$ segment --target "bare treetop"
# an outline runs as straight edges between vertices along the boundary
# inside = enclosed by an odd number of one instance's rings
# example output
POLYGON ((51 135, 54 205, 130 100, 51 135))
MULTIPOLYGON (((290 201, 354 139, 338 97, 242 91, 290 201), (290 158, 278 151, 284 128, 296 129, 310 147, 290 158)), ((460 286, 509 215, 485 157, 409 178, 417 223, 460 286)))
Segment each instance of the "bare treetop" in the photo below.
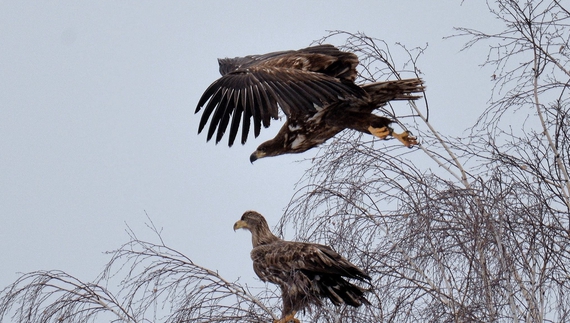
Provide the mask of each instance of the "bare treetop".
MULTIPOLYGON (((559 1, 499 1, 487 2, 490 14, 503 23, 503 29, 492 32, 458 27, 456 36, 467 40, 464 51, 481 44, 490 45, 488 55, 482 58, 482 65, 494 66, 494 88, 489 103, 467 138, 452 138, 435 129, 429 120, 428 95, 417 101, 390 103, 382 108, 382 115, 396 116, 403 128, 413 128, 419 144, 410 150, 392 141, 380 141, 372 137, 349 132, 341 132, 320 148, 274 232, 279 236, 286 230, 294 230, 296 240, 317 242, 329 245, 370 276, 373 287, 366 295, 370 304, 355 308, 328 304, 297 316, 306 322, 570 322, 570 114, 569 75, 570 57, 570 11, 559 1)), ((115 322, 269 322, 279 318, 280 294, 270 285, 248 286, 238 281, 227 281, 215 271, 200 266, 184 255, 166 246, 156 228, 151 223, 157 242, 142 241, 129 230, 129 242, 110 253, 111 259, 99 279, 89 284, 61 271, 42 271, 26 274, 0 293, 0 319, 16 322, 93 322, 103 317, 115 322)), ((429 77, 421 74, 421 55, 427 48, 409 49, 401 45, 392 46, 364 34, 335 31, 318 42, 344 41, 344 48, 360 57, 356 84, 395 79, 424 77, 429 88, 429 77)))

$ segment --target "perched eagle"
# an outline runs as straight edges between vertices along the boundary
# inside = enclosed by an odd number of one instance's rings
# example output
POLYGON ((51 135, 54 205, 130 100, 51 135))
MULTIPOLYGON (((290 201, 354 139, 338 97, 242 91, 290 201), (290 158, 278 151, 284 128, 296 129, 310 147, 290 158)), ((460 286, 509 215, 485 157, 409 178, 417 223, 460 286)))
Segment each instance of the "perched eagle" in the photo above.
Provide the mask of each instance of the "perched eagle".
POLYGON ((280 286, 282 294, 283 308, 281 322, 287 322, 291 320, 298 322, 294 317, 295 313, 313 304, 320 306, 323 305, 321 299, 328 298, 334 305, 346 304, 357 307, 364 303, 369 304, 363 295, 365 290, 347 281, 345 277, 362 281, 372 279, 367 274, 341 256, 328 246, 312 243, 285 241, 272 234, 264 217, 255 211, 247 211, 234 225, 234 231, 241 228, 249 230, 252 235, 253 248, 251 252, 251 256, 255 273, 262 281, 274 283, 280 286))
POLYGON ((355 54, 341 51, 332 45, 319 45, 294 51, 284 51, 234 58, 218 59, 219 66, 222 76, 208 87, 198 102, 196 113, 205 107, 199 124, 198 134, 203 130, 210 119, 207 135, 209 141, 216 133, 216 143, 220 142, 229 125, 229 146, 233 145, 241 124, 241 144, 246 142, 252 120, 255 138, 260 134, 261 125, 268 128, 271 119, 277 119, 279 114, 278 107, 283 111, 287 119, 278 134, 271 140, 262 143, 250 157, 251 163, 259 158, 291 153, 301 153, 324 142, 346 128, 372 134, 383 139, 390 135, 396 138, 409 148, 418 142, 406 132, 397 135, 389 126, 394 120, 371 113, 391 100, 405 100, 416 99, 421 97, 413 94, 423 91, 422 80, 418 78, 371 83, 359 86, 354 83, 357 73, 358 58, 355 54))

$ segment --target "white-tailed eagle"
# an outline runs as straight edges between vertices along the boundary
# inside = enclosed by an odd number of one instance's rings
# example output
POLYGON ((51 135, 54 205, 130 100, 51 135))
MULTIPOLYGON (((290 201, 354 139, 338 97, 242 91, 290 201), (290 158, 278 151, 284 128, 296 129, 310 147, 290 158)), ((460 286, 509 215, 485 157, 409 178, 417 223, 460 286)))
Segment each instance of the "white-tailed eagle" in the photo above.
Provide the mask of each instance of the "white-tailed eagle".
POLYGON ((319 45, 298 50, 274 52, 266 54, 232 58, 219 59, 219 69, 222 76, 208 87, 197 104, 196 113, 204 108, 199 125, 198 133, 205 129, 208 119, 207 141, 214 136, 217 144, 229 128, 229 146, 233 145, 241 125, 241 144, 246 142, 252 121, 255 138, 260 134, 261 125, 268 128, 271 119, 278 119, 279 107, 288 119, 274 138, 261 144, 250 157, 251 163, 259 158, 284 154, 303 152, 320 144, 347 128, 374 135, 383 139, 391 135, 408 147, 415 145, 417 140, 406 132, 401 134, 395 133, 389 126, 394 120, 373 114, 373 111, 392 100, 408 100, 420 98, 416 93, 423 92, 422 80, 418 78, 371 83, 359 86, 354 83, 357 73, 358 58, 355 54, 341 51, 332 45, 319 45))
POLYGON ((346 278, 364 281, 371 280, 370 276, 344 258, 328 246, 312 243, 285 241, 272 234, 264 217, 256 211, 247 211, 234 225, 234 230, 242 228, 251 231, 253 247, 251 254, 254 270, 258 277, 263 281, 276 284, 281 288, 283 305, 281 322, 298 321, 293 317, 297 312, 306 308, 310 305, 323 306, 322 299, 328 299, 335 305, 346 304, 356 307, 369 303, 364 296, 365 289, 350 283, 346 278))

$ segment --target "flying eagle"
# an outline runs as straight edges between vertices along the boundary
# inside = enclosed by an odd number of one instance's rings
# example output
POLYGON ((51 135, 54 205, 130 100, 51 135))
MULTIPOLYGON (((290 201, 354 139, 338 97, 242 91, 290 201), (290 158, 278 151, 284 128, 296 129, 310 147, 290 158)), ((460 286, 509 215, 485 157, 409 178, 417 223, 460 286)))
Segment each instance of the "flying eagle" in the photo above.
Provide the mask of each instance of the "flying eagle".
POLYGON ((220 142, 229 125, 229 146, 233 145, 241 124, 241 144, 246 142, 253 118, 254 136, 258 136, 262 125, 268 128, 271 119, 278 119, 278 107, 283 111, 287 119, 278 134, 272 139, 261 144, 250 158, 251 162, 263 157, 292 153, 300 153, 319 145, 346 128, 372 134, 382 139, 390 135, 398 139, 407 147, 417 144, 416 139, 406 132, 399 134, 394 132, 389 126, 394 120, 371 113, 391 100, 409 100, 421 97, 413 94, 423 91, 422 80, 418 78, 371 83, 359 86, 354 83, 357 73, 358 58, 355 54, 341 51, 332 45, 319 45, 294 51, 284 51, 242 57, 219 59, 219 69, 222 76, 208 87, 197 104, 196 113, 204 107, 199 126, 198 133, 203 131, 209 119, 211 119, 206 136, 208 141, 216 134, 216 143, 220 142))
POLYGON ((264 217, 256 211, 247 211, 234 225, 234 231, 241 228, 249 230, 252 235, 253 248, 251 252, 251 256, 255 273, 262 281, 274 283, 280 286, 282 294, 283 308, 281 322, 298 321, 294 317, 297 311, 307 308, 311 304, 322 306, 322 299, 327 298, 335 305, 346 304, 356 307, 369 303, 363 295, 365 290, 347 281, 345 277, 363 281, 372 279, 367 274, 344 258, 328 246, 312 243, 285 241, 272 234, 264 217))

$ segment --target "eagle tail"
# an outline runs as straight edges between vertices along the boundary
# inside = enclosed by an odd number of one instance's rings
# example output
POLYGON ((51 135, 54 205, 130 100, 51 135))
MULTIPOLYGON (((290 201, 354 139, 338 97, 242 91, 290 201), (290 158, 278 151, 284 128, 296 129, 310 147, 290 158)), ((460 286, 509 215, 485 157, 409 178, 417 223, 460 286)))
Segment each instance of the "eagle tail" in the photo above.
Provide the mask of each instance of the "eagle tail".
POLYGON ((364 296, 365 289, 350 283, 340 276, 321 276, 317 278, 317 285, 322 297, 329 298, 334 305, 346 304, 354 307, 358 307, 364 304, 370 304, 364 296))
POLYGON ((414 100, 419 98, 422 96, 416 94, 424 91, 423 81, 419 78, 415 78, 411 79, 384 81, 366 84, 361 86, 368 94, 370 98, 370 100, 378 105, 382 105, 391 100, 414 100))

